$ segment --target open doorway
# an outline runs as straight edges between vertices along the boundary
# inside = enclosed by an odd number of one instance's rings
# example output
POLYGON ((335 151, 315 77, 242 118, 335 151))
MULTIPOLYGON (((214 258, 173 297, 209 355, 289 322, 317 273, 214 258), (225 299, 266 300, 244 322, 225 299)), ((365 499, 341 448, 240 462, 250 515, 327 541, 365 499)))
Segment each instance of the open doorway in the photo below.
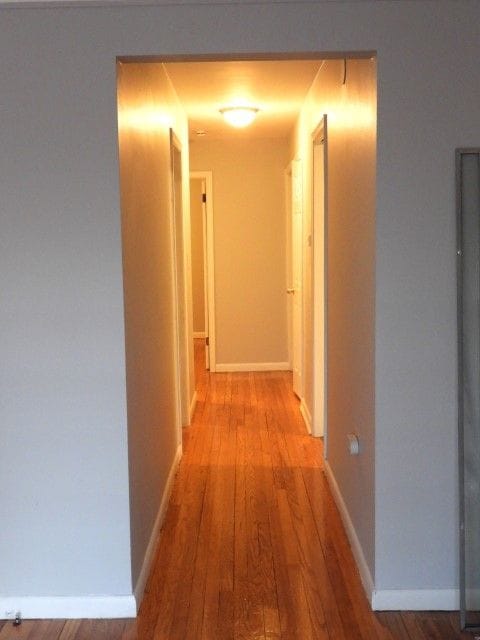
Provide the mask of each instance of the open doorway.
POLYGON ((215 299, 214 258, 213 241, 214 243, 212 176, 212 172, 190 171, 190 208, 192 271, 192 295, 193 339, 202 343, 204 352, 205 369, 216 372, 215 327, 215 299))
MULTIPOLYGON (((189 116, 189 103, 170 67, 178 62, 123 62, 119 85, 119 119, 126 304, 127 368, 132 499, 132 541, 140 538, 149 527, 135 528, 150 490, 165 467, 170 472, 158 482, 167 494, 175 458, 178 420, 175 415, 178 353, 174 335, 178 323, 175 256, 171 241, 174 234, 171 171, 169 129, 174 129, 181 145, 182 195, 185 206, 189 199, 189 170, 212 171, 214 185, 227 185, 221 200, 215 190, 215 321, 221 312, 231 314, 231 335, 222 342, 216 322, 216 370, 221 372, 289 369, 287 307, 289 298, 286 263, 286 218, 284 170, 293 157, 301 168, 298 192, 302 210, 301 239, 301 329, 303 333, 301 403, 307 423, 314 416, 315 380, 314 338, 318 315, 314 302, 318 291, 314 278, 315 243, 313 134, 323 113, 329 114, 328 251, 328 395, 329 459, 326 473, 342 499, 341 469, 348 468, 346 435, 355 428, 361 440, 370 433, 373 422, 373 296, 376 110, 376 77, 374 60, 365 58, 346 63, 342 60, 315 61, 316 69, 300 108, 294 110, 292 124, 281 137, 272 138, 272 129, 264 129, 260 142, 234 134, 229 141, 231 183, 216 178, 227 166, 222 148, 228 144, 217 136, 200 135, 199 123, 189 116), (265 172, 274 166, 278 186, 267 194, 265 172), (278 333, 270 328, 282 317, 284 335, 279 341, 284 351, 275 351, 278 333), (241 205, 233 216, 216 205, 230 199, 241 205), (261 157, 263 169, 247 172, 247 164, 261 157), (255 208, 245 194, 252 184, 256 199, 255 208), (278 311, 268 302, 273 289, 278 311), (198 149, 208 140, 208 156, 198 149), (252 308, 261 322, 252 324, 252 308), (219 241, 217 230, 223 227, 224 241, 219 241), (257 291, 254 304, 244 304, 257 291), (158 465, 158 458, 164 454, 165 464, 158 465), (152 464, 142 464, 152 453, 152 464), (277 204, 264 206, 270 198, 277 204), (257 346, 265 350, 258 357, 257 346), (239 192, 233 199, 233 187, 239 192)), ((190 264, 190 226, 187 220, 183 232, 187 343, 192 344, 190 264)), ((191 413, 193 404, 192 360, 187 348, 186 391, 191 413)), ((361 450, 363 465, 373 469, 371 450, 361 450)), ((205 74, 195 73, 198 82, 211 93, 212 83, 205 83, 205 74)), ((182 69, 189 83, 192 69, 182 69)), ((274 107, 265 100, 264 113, 274 107)), ((138 580, 138 567, 134 566, 134 582, 138 580)), ((212 112, 219 119, 218 102, 212 112)), ((287 94, 281 82, 279 92, 287 94)), ((267 81, 261 87, 268 93, 267 81)), ((244 73, 244 85, 250 77, 244 73)))
MULTIPOLYGON (((344 59, 313 60, 280 60, 177 61, 136 63, 145 71, 161 67, 170 85, 169 96, 187 114, 188 144, 184 138, 186 160, 179 160, 191 171, 214 171, 218 208, 215 230, 202 222, 202 236, 212 235, 208 244, 210 255, 218 255, 218 264, 208 270, 208 260, 203 259, 203 268, 209 275, 204 298, 208 301, 203 332, 210 343, 205 359, 206 367, 219 371, 264 370, 292 370, 292 388, 301 401, 301 410, 308 428, 315 435, 323 435, 326 417, 325 368, 325 328, 321 327, 325 312, 324 253, 319 208, 327 199, 325 190, 318 196, 326 150, 321 133, 314 133, 321 113, 330 111, 340 139, 352 131, 364 129, 375 121, 375 71, 373 58, 361 58, 348 65, 344 59), (247 132, 227 130, 221 123, 222 105, 238 101, 242 92, 244 101, 254 104, 257 120, 247 132), (370 83, 365 102, 358 106, 349 98, 348 85, 357 82, 370 83), (275 179, 270 171, 278 159, 282 166, 275 179), (285 181, 282 173, 293 156, 285 181), (255 169, 249 172, 245 167, 256 161, 255 169), (211 79, 206 92, 204 80, 207 76, 211 79), (294 250, 295 260, 285 255, 294 250), (346 125, 340 130, 338 125, 343 119, 346 125), (255 202, 249 195, 253 185, 255 202), (291 211, 284 204, 291 199, 291 211), (240 203, 236 210, 232 210, 232 203, 240 203), (257 164, 262 156, 264 167, 257 164), (231 175, 225 176, 226 165, 231 175)), ((190 220, 174 212, 176 241, 180 270, 175 271, 180 330, 179 351, 182 422, 187 424, 195 403, 192 379, 193 360, 190 269, 191 261, 190 220)), ((339 194, 349 191, 357 178, 354 172, 342 186, 343 176, 335 176, 334 191, 339 194)), ((183 175, 173 190, 188 196, 187 176, 183 175)), ((155 113, 154 125, 160 126, 172 120, 172 115, 155 113)), ((142 126, 149 122, 142 113, 142 126)))
POLYGON ((302 329, 303 321, 303 285, 302 281, 303 247, 303 199, 302 168, 300 158, 289 163, 286 173, 285 188, 285 194, 287 225, 287 292, 289 339, 289 359, 292 372, 292 385, 293 391, 300 400, 303 398, 303 333, 302 329))

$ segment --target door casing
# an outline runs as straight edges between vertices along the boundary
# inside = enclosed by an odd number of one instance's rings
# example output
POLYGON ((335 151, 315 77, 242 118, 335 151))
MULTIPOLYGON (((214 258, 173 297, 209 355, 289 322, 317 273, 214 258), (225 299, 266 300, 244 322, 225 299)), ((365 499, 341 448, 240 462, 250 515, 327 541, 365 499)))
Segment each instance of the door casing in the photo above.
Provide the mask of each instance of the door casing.
POLYGON ((194 179, 203 180, 205 187, 205 196, 206 196, 204 224, 204 265, 205 297, 205 330, 209 345, 206 353, 207 367, 212 372, 216 371, 215 309, 214 250, 213 184, 213 176, 211 171, 190 171, 190 179, 194 179))
POLYGON ((324 437, 325 447, 325 458, 327 454, 327 323, 327 188, 327 117, 325 114, 312 135, 312 271, 313 343, 313 396, 312 419, 312 435, 316 437, 324 437))

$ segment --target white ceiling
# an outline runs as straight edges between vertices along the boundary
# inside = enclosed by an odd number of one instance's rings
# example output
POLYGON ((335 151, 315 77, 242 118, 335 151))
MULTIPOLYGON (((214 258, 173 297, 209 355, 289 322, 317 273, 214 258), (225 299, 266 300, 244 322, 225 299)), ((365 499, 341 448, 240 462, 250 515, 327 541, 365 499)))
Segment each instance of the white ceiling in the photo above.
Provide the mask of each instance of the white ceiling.
POLYGON ((196 132, 200 130, 205 131, 204 139, 215 139, 229 137, 265 138, 280 137, 287 137, 293 126, 301 106, 322 62, 316 60, 261 61, 183 62, 169 62, 164 65, 189 119, 190 138, 193 142, 197 137, 196 132), (240 103, 254 106, 260 109, 255 122, 245 129, 236 129, 226 124, 220 114, 218 109, 240 103))

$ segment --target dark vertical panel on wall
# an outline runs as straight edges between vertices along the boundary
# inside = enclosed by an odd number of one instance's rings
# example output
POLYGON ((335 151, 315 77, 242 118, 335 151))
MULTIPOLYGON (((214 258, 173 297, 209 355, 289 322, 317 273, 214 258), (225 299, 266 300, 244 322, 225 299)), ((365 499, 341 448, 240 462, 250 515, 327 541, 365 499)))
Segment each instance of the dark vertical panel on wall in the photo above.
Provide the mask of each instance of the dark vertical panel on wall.
POLYGON ((458 330, 459 340, 459 431, 460 491, 460 549, 461 605, 462 627, 480 627, 480 413, 480 151, 457 151, 458 258, 459 268, 458 306, 459 316, 458 330))

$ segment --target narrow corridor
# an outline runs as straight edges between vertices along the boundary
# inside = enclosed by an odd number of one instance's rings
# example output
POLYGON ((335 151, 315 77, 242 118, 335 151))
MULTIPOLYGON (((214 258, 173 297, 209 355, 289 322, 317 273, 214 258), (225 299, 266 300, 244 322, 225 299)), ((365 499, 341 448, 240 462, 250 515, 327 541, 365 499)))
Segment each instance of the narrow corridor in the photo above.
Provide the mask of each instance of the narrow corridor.
POLYGON ((291 388, 291 374, 287 372, 209 374, 204 368, 203 342, 197 340, 195 356, 198 402, 193 425, 184 430, 185 449, 163 531, 158 555, 133 638, 167 640, 297 639, 302 640, 393 639, 456 638, 458 623, 455 614, 373 614, 366 599, 344 530, 322 469, 322 441, 308 436, 291 388))

